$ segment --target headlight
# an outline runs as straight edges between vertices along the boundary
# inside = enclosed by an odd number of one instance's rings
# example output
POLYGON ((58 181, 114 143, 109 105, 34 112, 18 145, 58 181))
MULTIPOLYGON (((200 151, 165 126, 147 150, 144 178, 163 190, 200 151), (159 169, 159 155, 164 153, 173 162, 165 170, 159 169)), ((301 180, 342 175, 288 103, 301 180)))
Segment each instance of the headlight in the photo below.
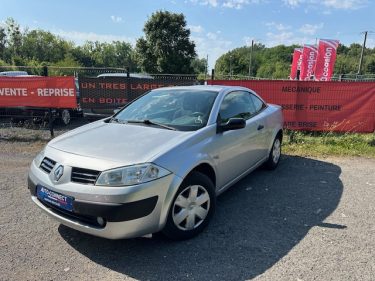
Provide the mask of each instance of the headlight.
POLYGON ((119 168, 114 169, 102 172, 96 182, 96 185, 105 186, 121 186, 141 184, 142 183, 151 181, 165 176, 171 173, 171 172, 154 164, 148 163, 119 168))
POLYGON ((45 148, 43 148, 43 150, 38 153, 34 159, 35 160, 33 160, 36 166, 40 166, 41 163, 44 157, 45 148))

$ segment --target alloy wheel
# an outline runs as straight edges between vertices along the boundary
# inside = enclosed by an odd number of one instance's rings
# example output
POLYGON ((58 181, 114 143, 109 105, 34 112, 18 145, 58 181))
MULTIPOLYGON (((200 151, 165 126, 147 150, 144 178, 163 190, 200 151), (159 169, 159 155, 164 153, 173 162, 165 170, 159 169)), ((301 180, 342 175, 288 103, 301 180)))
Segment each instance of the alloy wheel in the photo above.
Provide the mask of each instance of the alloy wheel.
POLYGON ((272 158, 274 163, 278 163, 281 153, 281 144, 279 139, 277 138, 276 137, 273 147, 272 154, 272 158))

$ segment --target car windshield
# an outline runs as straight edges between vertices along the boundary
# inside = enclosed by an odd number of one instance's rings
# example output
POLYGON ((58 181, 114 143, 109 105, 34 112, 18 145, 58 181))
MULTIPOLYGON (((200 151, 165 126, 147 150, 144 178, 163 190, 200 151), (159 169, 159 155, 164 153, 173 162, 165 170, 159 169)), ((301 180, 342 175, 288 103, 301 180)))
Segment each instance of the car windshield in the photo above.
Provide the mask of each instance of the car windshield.
POLYGON ((159 90, 148 93, 130 104, 111 119, 116 122, 120 122, 136 124, 157 125, 165 125, 161 127, 183 131, 194 131, 206 126, 212 107, 218 93, 215 91, 184 89, 177 89, 159 90))

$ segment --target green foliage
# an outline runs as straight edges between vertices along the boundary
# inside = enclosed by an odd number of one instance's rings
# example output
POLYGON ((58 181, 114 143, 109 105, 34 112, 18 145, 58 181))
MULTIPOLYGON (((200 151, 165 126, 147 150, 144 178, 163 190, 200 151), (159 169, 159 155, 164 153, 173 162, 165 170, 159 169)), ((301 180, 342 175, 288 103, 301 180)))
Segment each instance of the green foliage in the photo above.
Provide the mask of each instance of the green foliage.
POLYGON ((75 48, 72 53, 74 60, 78 62, 84 66, 107 67, 115 67, 122 68, 129 67, 131 71, 137 71, 138 68, 135 62, 134 56, 134 52, 132 47, 129 43, 117 41, 113 41, 112 43, 106 43, 94 42, 88 41, 82 46, 75 48))
POLYGON ((20 54, 20 49, 22 45, 22 36, 19 24, 12 18, 8 18, 5 23, 6 24, 6 28, 7 42, 9 53, 10 53, 12 57, 20 54))
MULTIPOLYGON (((252 53, 251 76, 262 78, 272 78, 287 79, 290 72, 290 68, 293 50, 298 45, 287 46, 281 45, 268 48, 261 44, 255 44, 252 53)), ((232 75, 249 76, 249 67, 251 47, 241 47, 230 51, 220 57, 216 62, 215 68, 217 76, 224 75, 230 75, 230 70, 232 75)), ((335 73, 357 73, 358 69, 358 64, 362 46, 353 42, 349 47, 340 44, 337 53, 337 58, 335 66, 335 73)), ((366 48, 364 54, 363 69, 363 73, 368 74, 375 74, 375 49, 366 48)))
POLYGON ((197 57, 191 61, 191 65, 194 74, 202 74, 204 75, 207 71, 207 59, 204 58, 200 59, 197 57))
POLYGON ((6 47, 6 35, 7 37, 6 33, 5 28, 3 28, 0 24, 0 59, 4 59, 4 55, 6 54, 4 54, 6 47))
POLYGON ((375 54, 373 54, 367 61, 365 65, 365 67, 366 71, 364 72, 371 73, 375 73, 375 54))
MULTIPOLYGON (((233 50, 223 55, 216 61, 215 70, 218 75, 249 75, 249 68, 251 49, 250 47, 242 47, 233 50)), ((254 44, 252 55, 252 59, 251 76, 255 76, 256 71, 259 67, 260 59, 260 54, 265 48, 265 46, 261 44, 254 44)))
POLYGON ((7 66, 8 64, 2 60, 0 58, 0 66, 7 66))
POLYGON ((192 73, 193 69, 191 65, 192 60, 196 57, 195 44, 189 39, 190 31, 186 26, 186 21, 184 15, 182 14, 171 13, 167 11, 158 11, 153 13, 146 23, 143 30, 146 36, 138 39, 136 45, 136 51, 138 62, 141 67, 142 71, 153 73, 182 73, 192 73))
POLYGON ((341 133, 336 133, 331 131, 325 132, 315 132, 293 131, 285 130, 284 137, 283 150, 286 154, 305 156, 327 156, 331 155, 346 156, 362 156, 375 158, 375 134, 341 133))
POLYGON ((47 31, 39 30, 32 30, 23 36, 23 43, 20 49, 23 56, 28 59, 33 59, 39 61, 44 61, 54 63, 63 60, 65 56, 72 48, 73 44, 47 31))
POLYGON ((47 31, 41 30, 26 30, 22 33, 19 25, 13 18, 8 18, 4 26, 0 26, 0 54, 1 64, 12 65, 23 65, 39 67, 42 65, 48 65, 66 67, 115 67, 122 68, 129 67, 131 71, 137 72, 139 68, 136 63, 134 51, 131 45, 125 42, 115 41, 109 43, 91 42, 87 42, 82 46, 75 46, 73 42, 68 41, 47 31))

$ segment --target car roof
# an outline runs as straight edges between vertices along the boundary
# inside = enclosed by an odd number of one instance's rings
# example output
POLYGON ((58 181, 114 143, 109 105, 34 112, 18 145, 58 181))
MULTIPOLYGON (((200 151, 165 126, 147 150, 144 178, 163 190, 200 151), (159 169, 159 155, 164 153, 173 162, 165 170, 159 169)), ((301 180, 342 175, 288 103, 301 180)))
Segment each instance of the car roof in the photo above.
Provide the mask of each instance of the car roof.
POLYGON ((236 90, 234 89, 241 90, 250 90, 248 89, 243 87, 235 86, 215 85, 193 85, 191 86, 180 86, 164 87, 156 89, 154 90, 174 90, 178 89, 183 90, 188 90, 207 91, 216 91, 218 92, 226 90, 236 90))
POLYGON ((42 77, 44 76, 36 75, 30 75, 26 74, 28 75, 17 75, 13 77, 42 77))
POLYGON ((27 75, 29 74, 25 71, 2 71, 4 72, 0 72, 0 76, 14 76, 27 75))
MULTIPOLYGON (((102 73, 97 76, 98 78, 101 77, 127 77, 127 73, 102 73)), ((133 78, 148 79, 153 79, 153 77, 147 74, 137 73, 129 73, 129 77, 133 78)))

